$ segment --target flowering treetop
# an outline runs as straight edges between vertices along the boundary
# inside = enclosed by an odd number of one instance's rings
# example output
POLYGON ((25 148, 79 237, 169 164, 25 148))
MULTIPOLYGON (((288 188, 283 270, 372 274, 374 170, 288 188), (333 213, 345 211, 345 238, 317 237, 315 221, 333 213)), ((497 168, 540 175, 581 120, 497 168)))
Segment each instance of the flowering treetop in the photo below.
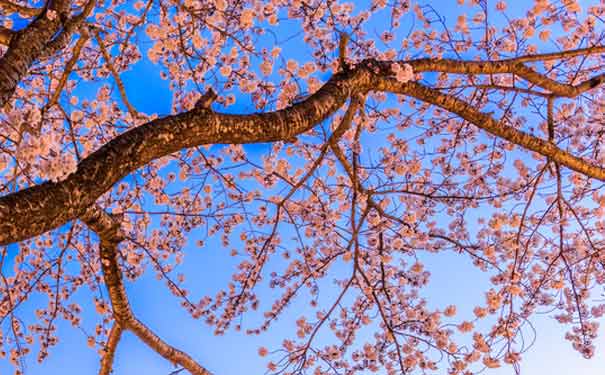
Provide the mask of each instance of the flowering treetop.
POLYGON ((445 372, 465 375, 509 364, 518 371, 534 315, 547 312, 568 329, 565 338, 586 358, 593 356, 598 324, 605 307, 597 298, 605 282, 605 254, 602 250, 605 210, 604 125, 605 3, 598 1, 536 0, 511 9, 505 1, 469 0, 431 6, 429 1, 201 0, 66 0, 32 1, 0 0, 0 108, 0 353, 22 371, 22 359, 33 351, 42 362, 57 342, 56 321, 63 318, 80 328, 83 304, 74 294, 85 289, 94 301, 99 320, 88 338, 101 356, 100 374, 109 374, 122 331, 130 330, 163 357, 198 375, 213 370, 163 340, 138 318, 123 285, 148 271, 156 272, 193 318, 201 320, 218 335, 234 329, 258 336, 284 315, 298 314, 287 307, 297 299, 308 305, 278 348, 259 348, 271 373, 356 374, 371 372, 394 374, 445 372), (471 316, 461 316, 456 305, 433 306, 423 293, 432 273, 428 253, 435 259, 454 250, 490 276, 471 316), (237 261, 230 282, 208 295, 199 295, 178 271, 188 250, 213 242, 237 261), (141 109, 148 76, 145 63, 169 85, 172 101, 141 109), (20 305, 41 293, 48 300, 32 311, 20 305), (259 325, 242 324, 247 315, 261 317, 259 325), (330 301, 318 297, 325 288, 336 290, 330 301), (258 291, 262 286, 276 290, 272 298, 258 291))

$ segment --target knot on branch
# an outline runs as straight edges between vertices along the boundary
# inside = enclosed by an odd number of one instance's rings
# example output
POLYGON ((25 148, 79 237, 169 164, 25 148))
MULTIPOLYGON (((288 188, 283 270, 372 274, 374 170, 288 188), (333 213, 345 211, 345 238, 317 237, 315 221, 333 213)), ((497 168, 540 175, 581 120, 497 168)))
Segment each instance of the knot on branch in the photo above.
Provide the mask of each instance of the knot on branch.
POLYGON ((102 243, 107 244, 116 244, 126 239, 120 229, 120 223, 121 219, 119 216, 110 214, 97 205, 93 205, 87 209, 83 215, 79 217, 84 223, 98 235, 102 243))
POLYGON ((199 98, 195 104, 195 108, 199 109, 203 109, 210 110, 213 103, 216 100, 217 96, 216 92, 211 88, 209 88, 206 93, 199 98))

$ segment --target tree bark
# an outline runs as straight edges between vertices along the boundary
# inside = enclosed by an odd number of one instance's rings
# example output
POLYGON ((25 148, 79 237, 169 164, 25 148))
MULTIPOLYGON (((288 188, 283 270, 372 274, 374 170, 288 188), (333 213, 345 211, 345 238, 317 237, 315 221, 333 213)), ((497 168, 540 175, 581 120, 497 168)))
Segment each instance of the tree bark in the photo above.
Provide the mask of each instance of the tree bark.
POLYGON ((35 60, 41 56, 47 44, 60 29, 61 23, 58 16, 53 21, 44 16, 35 20, 25 29, 15 33, 12 38, 7 51, 0 59, 0 106, 4 106, 12 96, 17 86, 24 77, 35 60))

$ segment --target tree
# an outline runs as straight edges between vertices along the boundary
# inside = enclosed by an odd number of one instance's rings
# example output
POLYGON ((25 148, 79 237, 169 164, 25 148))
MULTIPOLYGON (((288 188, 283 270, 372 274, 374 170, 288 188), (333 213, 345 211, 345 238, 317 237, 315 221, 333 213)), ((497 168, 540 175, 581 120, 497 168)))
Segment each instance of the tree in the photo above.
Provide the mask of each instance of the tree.
POLYGON ((74 294, 88 290, 100 319, 88 342, 101 353, 100 374, 109 374, 123 330, 131 331, 161 356, 194 374, 210 374, 204 365, 162 339, 138 319, 123 285, 153 269, 193 318, 203 320, 219 335, 235 328, 256 336, 267 330, 299 300, 308 307, 279 348, 259 348, 272 373, 386 373, 470 373, 507 364, 519 371, 520 356, 527 348, 526 335, 536 314, 547 312, 569 330, 564 337, 584 356, 590 359, 604 305, 598 298, 605 282, 603 161, 605 31, 603 2, 581 6, 577 0, 540 0, 512 9, 503 1, 459 0, 456 10, 405 0, 354 2, 299 0, 261 1, 140 0, 23 2, 0 0, 3 24, 0 35, 4 50, 0 63, 0 216, 2 352, 20 373, 22 358, 35 348, 41 362, 57 342, 56 321, 63 318, 79 328, 82 303, 74 294), (459 316, 455 305, 434 306, 423 297, 433 263, 452 250, 488 274, 490 280, 468 317, 459 316), (214 295, 198 296, 177 269, 195 241, 200 247, 217 240, 238 262, 230 282, 214 295), (172 97, 171 114, 143 113, 135 104, 147 92, 145 64, 169 83, 172 97), (252 314, 263 318, 257 326, 242 325, 242 317, 252 314), (34 308, 20 306, 41 294, 48 300, 34 308), (271 288, 280 296, 272 298, 258 288, 271 288))

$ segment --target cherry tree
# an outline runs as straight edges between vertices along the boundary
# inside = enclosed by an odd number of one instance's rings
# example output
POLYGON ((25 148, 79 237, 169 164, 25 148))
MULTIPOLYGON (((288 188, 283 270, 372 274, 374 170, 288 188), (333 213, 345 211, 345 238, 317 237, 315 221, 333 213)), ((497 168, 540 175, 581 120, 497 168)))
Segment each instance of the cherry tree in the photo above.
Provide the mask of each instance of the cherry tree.
POLYGON ((279 347, 259 347, 270 373, 298 374, 429 373, 471 374, 507 365, 519 372, 535 316, 546 313, 565 328, 564 338, 583 356, 590 359, 605 305, 600 299, 605 281, 604 229, 605 124, 605 2, 568 0, 500 1, 482 0, 430 1, 250 0, 0 0, 2 55, 0 59, 0 353, 22 374, 24 357, 34 356, 42 362, 58 342, 57 321, 64 320, 82 329, 83 294, 95 304, 98 320, 87 341, 100 357, 99 374, 110 374, 123 331, 130 331, 162 357, 195 375, 214 371, 161 338, 133 310, 124 285, 151 271, 199 325, 219 336, 233 330, 260 336, 286 315, 297 321, 279 347), (487 275, 483 291, 465 317, 462 306, 428 300, 424 292, 431 279, 431 264, 446 252, 454 252, 487 275), (231 281, 211 294, 200 294, 178 270, 188 252, 219 243, 218 253, 235 260, 231 281), (148 79, 140 64, 153 65, 153 73, 168 83, 172 97, 170 114, 138 108, 148 79), (309 307, 302 313, 288 309, 295 302, 309 307))

